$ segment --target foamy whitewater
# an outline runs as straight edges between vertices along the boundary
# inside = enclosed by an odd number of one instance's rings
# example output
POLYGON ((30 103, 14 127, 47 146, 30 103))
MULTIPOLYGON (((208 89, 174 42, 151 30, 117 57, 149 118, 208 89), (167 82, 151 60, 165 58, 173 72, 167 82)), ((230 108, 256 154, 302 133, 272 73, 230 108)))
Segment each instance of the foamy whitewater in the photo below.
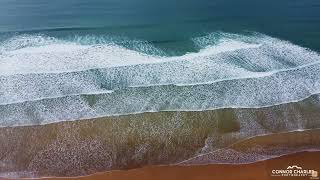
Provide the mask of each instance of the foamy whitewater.
MULTIPOLYGON (((10 38, 2 42, 0 46, 0 126, 32 125, 49 123, 70 120, 84 119, 107 116, 148 112, 169 111, 197 111, 227 108, 256 108, 298 101, 320 92, 320 55, 310 50, 276 38, 256 33, 245 35, 217 32, 193 39, 194 44, 199 47, 200 51, 178 56, 155 55, 127 48, 111 43, 97 43, 96 38, 76 38, 72 41, 60 40, 56 38, 38 35, 21 35, 10 38)), ((161 52, 149 44, 139 44, 142 49, 151 49, 155 52, 161 52)))

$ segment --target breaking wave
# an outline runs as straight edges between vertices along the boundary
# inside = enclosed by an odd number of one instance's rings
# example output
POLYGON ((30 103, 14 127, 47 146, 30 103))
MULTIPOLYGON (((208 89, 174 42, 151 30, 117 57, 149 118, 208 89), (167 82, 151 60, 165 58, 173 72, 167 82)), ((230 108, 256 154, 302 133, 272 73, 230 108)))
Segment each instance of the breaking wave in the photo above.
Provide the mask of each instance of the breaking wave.
POLYGON ((219 32, 192 39, 195 46, 199 47, 200 51, 178 56, 155 55, 148 53, 144 53, 147 49, 154 52, 159 51, 150 44, 140 44, 141 51, 129 49, 106 41, 77 37, 72 41, 60 40, 54 37, 23 35, 12 38, 2 42, 0 46, 0 108, 1 126, 43 124, 67 120, 72 120, 126 114, 163 111, 197 111, 232 107, 239 108, 261 107, 301 100, 320 92, 319 70, 320 66, 320 54, 282 40, 259 34, 242 35, 219 32))

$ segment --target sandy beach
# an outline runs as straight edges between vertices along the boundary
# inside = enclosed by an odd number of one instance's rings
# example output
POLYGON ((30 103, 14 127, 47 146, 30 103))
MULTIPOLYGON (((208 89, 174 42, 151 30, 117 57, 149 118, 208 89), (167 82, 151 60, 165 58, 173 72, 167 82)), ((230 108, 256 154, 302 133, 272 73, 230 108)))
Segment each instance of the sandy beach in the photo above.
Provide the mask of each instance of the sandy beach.
POLYGON ((188 166, 153 166, 137 169, 126 171, 114 171, 102 173, 98 173, 93 175, 74 178, 45 178, 42 180, 70 180, 74 179, 85 180, 148 180, 194 180, 211 180, 215 179, 232 180, 236 179, 239 180, 267 180, 271 179, 280 180, 310 179, 311 177, 288 177, 280 176, 282 177, 272 176, 272 170, 283 169, 287 169, 288 166, 297 165, 305 169, 311 169, 319 172, 320 168, 320 152, 302 152, 294 154, 287 155, 277 158, 258 162, 249 164, 237 165, 222 165, 216 164, 210 165, 188 166))
MULTIPOLYGON (((301 131, 258 136, 235 143, 228 147, 192 158, 174 165, 147 165, 141 168, 136 168, 128 170, 115 170, 98 172, 96 171, 84 176, 69 176, 65 175, 54 178, 37 178, 47 180, 68 180, 72 179, 89 180, 148 180, 150 179, 161 180, 165 179, 170 180, 207 180, 216 179, 231 180, 235 179, 240 180, 294 179, 311 179, 310 171, 320 171, 320 165, 319 136, 320 130, 307 130, 301 131), (222 163, 216 163, 223 160, 235 161, 253 161, 250 163, 238 163, 234 164, 222 163), (292 172, 283 174, 281 170, 288 170, 289 166, 293 167, 292 172), (309 173, 295 173, 295 170, 305 170, 309 173), (269 159, 262 160, 263 156, 269 159), (289 153, 286 155, 282 154, 289 153)), ((316 175, 313 179, 317 179, 316 175)), ((18 179, 13 177, 11 179, 18 179)))

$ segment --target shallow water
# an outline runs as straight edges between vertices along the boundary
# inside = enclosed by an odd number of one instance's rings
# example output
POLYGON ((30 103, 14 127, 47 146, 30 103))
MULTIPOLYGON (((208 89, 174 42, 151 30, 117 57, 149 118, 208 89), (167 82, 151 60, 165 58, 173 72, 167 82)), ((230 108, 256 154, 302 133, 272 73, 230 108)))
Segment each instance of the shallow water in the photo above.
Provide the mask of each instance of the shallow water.
POLYGON ((320 116, 318 96, 312 96, 304 101, 256 109, 224 109, 209 111, 185 112, 160 112, 108 117, 78 121, 63 122, 37 126, 12 127, 0 128, 0 151, 3 155, 0 170, 3 175, 13 173, 28 173, 40 176, 77 176, 102 171, 120 169, 128 169, 151 165, 161 165, 182 163, 247 163, 304 150, 315 150, 320 148, 319 133, 320 123, 318 117, 320 116), (238 145, 231 145, 245 139, 261 135, 283 133, 292 132, 290 136, 280 135, 276 138, 258 138, 258 144, 255 140, 242 142, 238 145), (315 131, 307 131, 311 128, 315 131))

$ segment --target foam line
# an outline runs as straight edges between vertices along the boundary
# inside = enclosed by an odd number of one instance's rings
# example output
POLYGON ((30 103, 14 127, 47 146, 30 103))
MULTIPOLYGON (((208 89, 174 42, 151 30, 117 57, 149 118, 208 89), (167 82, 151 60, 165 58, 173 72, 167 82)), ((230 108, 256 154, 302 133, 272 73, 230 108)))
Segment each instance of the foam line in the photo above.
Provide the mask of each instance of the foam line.
POLYGON ((307 64, 314 63, 320 60, 319 54, 306 49, 278 39, 262 35, 247 36, 223 33, 214 33, 207 36, 194 39, 194 43, 202 49, 198 52, 176 57, 165 57, 148 55, 109 44, 82 44, 62 41, 53 38, 38 36, 17 37, 2 44, 0 59, 0 104, 5 104, 36 100, 46 98, 80 94, 88 94, 98 92, 105 92, 130 87, 139 87, 174 84, 184 85, 212 83, 225 80, 266 76, 276 72, 299 67, 307 64))
MULTIPOLYGON (((173 57, 166 57, 149 55, 128 49, 113 44, 78 44, 82 40, 68 41, 64 41, 49 37, 36 36, 16 37, 2 43, 0 47, 0 59, 1 75, 36 73, 61 72, 68 72, 99 68, 125 66, 141 64, 160 63, 169 61, 190 60, 202 58, 210 59, 210 56, 226 52, 231 52, 239 50, 244 50, 232 55, 243 59, 243 62, 249 61, 259 69, 255 70, 265 70, 282 66, 299 65, 314 62, 315 58, 319 60, 319 54, 306 49, 278 39, 260 35, 246 36, 236 35, 225 33, 214 33, 210 35, 192 40, 203 49, 196 53, 190 53, 183 56, 173 57), (212 43, 211 45, 207 43, 203 43, 204 40, 212 43), (244 51, 248 49, 255 49, 250 51, 244 51), (255 60, 250 58, 257 58, 255 60)), ((219 61, 220 59, 213 59, 211 61, 219 61)))
POLYGON ((195 111, 210 110, 224 108, 257 108, 298 101, 320 92, 320 63, 311 65, 300 68, 287 71, 283 71, 266 77, 241 79, 222 81, 211 84, 206 84, 186 86, 164 85, 160 86, 140 87, 134 87, 118 90, 111 93, 104 94, 67 96, 59 98, 45 99, 14 104, 2 105, 0 107, 1 126, 43 124, 66 120, 85 119, 97 117, 147 112, 168 111, 195 111))
POLYGON ((52 73, 69 72, 85 70, 98 68, 126 66, 141 64, 147 64, 160 63, 170 61, 190 59, 198 57, 208 56, 225 52, 258 47, 258 45, 239 42, 221 43, 206 50, 203 50, 198 53, 192 53, 179 57, 164 57, 149 55, 121 47, 114 44, 81 44, 74 42, 68 42, 40 36, 32 37, 21 37, 17 39, 10 40, 2 44, 0 58, 1 75, 23 74, 34 73, 52 73), (29 41, 34 42, 26 45, 22 42, 29 41), (21 42, 21 39, 28 39, 21 42), (36 44, 38 40, 40 43, 36 44))

